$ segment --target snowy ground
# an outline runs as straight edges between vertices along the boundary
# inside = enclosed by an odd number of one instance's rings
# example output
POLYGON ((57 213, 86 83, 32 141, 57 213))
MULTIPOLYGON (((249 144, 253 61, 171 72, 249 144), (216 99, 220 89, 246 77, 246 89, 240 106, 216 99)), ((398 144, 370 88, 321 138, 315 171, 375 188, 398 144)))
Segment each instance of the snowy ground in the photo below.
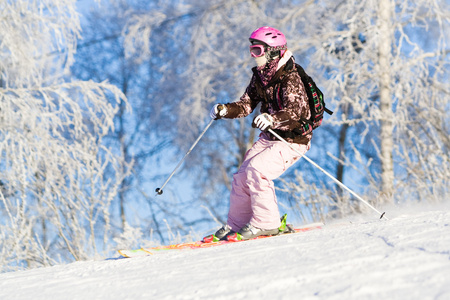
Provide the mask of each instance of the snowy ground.
POLYGON ((143 258, 89 261, 12 273, 0 274, 0 299, 46 299, 102 299, 106 300, 123 299, 337 299, 450 299, 450 209, 441 207, 395 208, 386 210, 389 221, 378 221, 376 216, 370 215, 329 225, 320 230, 204 249, 166 252, 143 258))

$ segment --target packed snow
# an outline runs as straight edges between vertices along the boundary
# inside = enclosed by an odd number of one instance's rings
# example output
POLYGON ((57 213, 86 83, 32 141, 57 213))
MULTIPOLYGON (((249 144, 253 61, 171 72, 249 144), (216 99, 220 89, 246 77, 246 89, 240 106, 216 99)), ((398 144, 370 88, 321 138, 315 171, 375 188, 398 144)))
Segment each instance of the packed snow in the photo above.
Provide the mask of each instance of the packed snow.
POLYGON ((31 270, 0 274, 0 300, 21 299, 103 299, 107 300, 122 299, 402 299, 450 299, 450 205, 429 207, 422 206, 409 207, 392 207, 386 209, 386 216, 390 218, 380 220, 371 213, 326 224, 322 229, 306 232, 203 249, 160 252, 151 256, 127 259, 118 256, 96 261, 86 261, 31 270))

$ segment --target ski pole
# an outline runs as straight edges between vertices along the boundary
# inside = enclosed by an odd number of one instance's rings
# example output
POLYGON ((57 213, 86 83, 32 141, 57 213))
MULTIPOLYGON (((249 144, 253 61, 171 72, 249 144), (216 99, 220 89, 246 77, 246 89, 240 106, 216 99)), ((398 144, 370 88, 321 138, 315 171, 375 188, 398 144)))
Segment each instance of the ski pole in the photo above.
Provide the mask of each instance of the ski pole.
MULTIPOLYGON (((181 165, 186 158, 197 144, 202 137, 209 128, 212 125, 213 121, 217 120, 217 118, 215 119, 211 119, 211 120, 206 127, 199 136, 188 151, 183 158, 178 164, 170 175, 161 187, 162 188, 158 188, 154 191, 159 195, 161 195, 163 193, 163 189, 170 180, 177 170, 181 165)), ((223 109, 223 106, 219 104, 218 109, 219 111, 223 109)))
MULTIPOLYGON (((298 151, 292 147, 293 146, 271 129, 270 128, 267 130, 281 141, 290 147, 290 148, 301 156, 314 166, 320 170, 326 175, 330 178, 341 187, 345 189, 359 200, 365 204, 380 215, 380 220, 385 214, 385 212, 382 213, 379 211, 369 203, 362 198, 341 182, 326 171, 313 161, 305 155, 303 155, 298 151)), ((389 220, 386 216, 385 219, 389 220)))

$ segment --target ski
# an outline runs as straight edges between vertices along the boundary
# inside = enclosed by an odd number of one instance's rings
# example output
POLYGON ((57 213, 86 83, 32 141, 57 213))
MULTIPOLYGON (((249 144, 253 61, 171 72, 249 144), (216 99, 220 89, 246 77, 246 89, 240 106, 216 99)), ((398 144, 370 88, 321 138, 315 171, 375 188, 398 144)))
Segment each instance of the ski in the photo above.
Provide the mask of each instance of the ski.
POLYGON ((200 241, 191 242, 160 246, 148 248, 144 248, 127 250, 128 249, 118 250, 118 251, 121 256, 126 258, 130 258, 147 256, 155 254, 162 252, 173 250, 179 250, 196 249, 214 247, 227 244, 249 241, 259 239, 269 238, 289 234, 293 234, 322 228, 324 224, 322 223, 315 223, 302 226, 294 229, 295 232, 291 233, 288 232, 277 235, 271 236, 259 236, 255 238, 247 240, 231 241, 204 242, 200 241))

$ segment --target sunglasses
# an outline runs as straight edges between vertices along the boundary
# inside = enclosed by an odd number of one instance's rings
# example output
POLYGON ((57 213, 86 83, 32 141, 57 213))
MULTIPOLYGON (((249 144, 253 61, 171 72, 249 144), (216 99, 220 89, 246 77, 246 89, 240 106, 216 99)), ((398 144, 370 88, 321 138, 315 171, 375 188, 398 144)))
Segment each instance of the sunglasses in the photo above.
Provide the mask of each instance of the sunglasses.
POLYGON ((265 52, 264 45, 256 44, 258 45, 251 45, 250 48, 250 52, 252 57, 258 57, 263 56, 265 52))

